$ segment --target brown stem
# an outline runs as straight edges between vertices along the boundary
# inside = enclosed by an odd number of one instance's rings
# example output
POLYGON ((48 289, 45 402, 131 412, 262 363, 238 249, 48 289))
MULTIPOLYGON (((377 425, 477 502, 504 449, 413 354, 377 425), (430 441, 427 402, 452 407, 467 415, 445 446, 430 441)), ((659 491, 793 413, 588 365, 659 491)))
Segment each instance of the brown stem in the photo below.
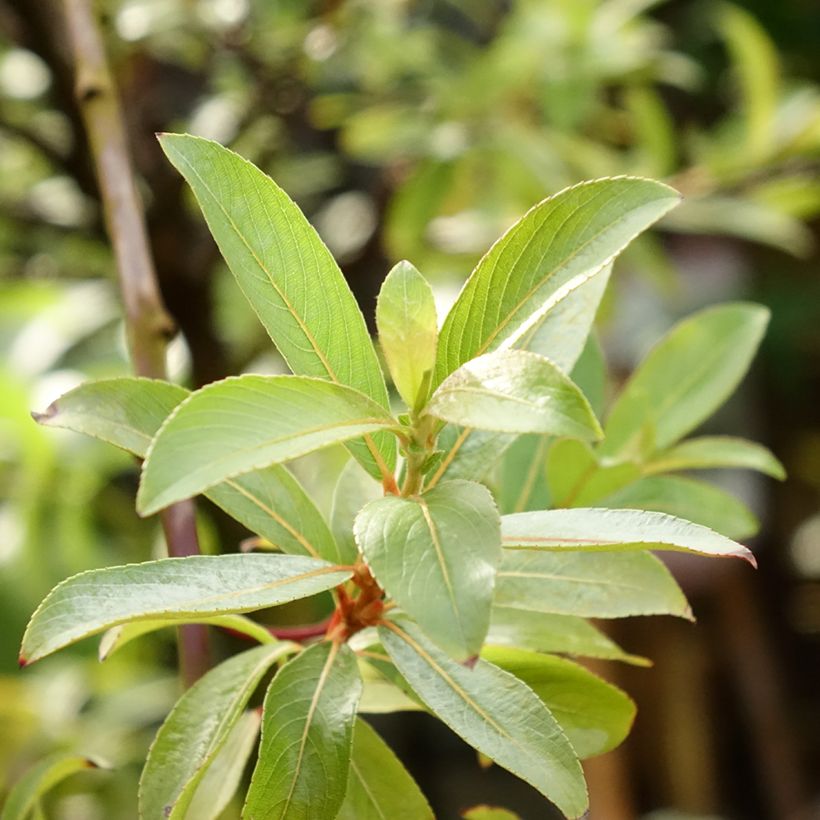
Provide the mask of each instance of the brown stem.
MULTIPOLYGON (((136 375, 162 379, 167 377, 165 358, 166 344, 174 329, 160 296, 146 231, 143 211, 134 179, 118 96, 106 59, 101 35, 89 0, 62 0, 74 70, 75 91, 96 171, 107 229, 116 259, 130 353, 136 375)), ((184 501, 160 513, 169 555, 177 557, 199 554, 193 502, 184 501)), ((180 671, 184 685, 189 686, 207 670, 210 664, 207 631, 204 625, 187 625, 179 629, 180 671)))

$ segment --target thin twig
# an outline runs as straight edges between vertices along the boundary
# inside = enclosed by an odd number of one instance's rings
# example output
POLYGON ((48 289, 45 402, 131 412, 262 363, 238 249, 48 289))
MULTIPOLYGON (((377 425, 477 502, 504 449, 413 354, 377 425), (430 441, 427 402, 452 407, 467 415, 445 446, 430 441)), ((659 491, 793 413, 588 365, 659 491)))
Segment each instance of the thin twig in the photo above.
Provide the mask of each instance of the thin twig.
MULTIPOLYGON (((133 175, 120 104, 106 58, 101 35, 89 0, 62 0, 75 74, 75 93, 82 115, 98 181, 107 229, 115 254, 124 309, 127 334, 134 369, 137 375, 163 379, 167 377, 165 357, 167 342, 175 328, 162 302, 149 246, 143 211, 133 175)), ((184 501, 160 513, 169 555, 177 557, 199 554, 193 501, 184 501)), ((188 687, 209 668, 207 626, 187 625, 180 628, 179 639, 180 671, 183 682, 188 687)))

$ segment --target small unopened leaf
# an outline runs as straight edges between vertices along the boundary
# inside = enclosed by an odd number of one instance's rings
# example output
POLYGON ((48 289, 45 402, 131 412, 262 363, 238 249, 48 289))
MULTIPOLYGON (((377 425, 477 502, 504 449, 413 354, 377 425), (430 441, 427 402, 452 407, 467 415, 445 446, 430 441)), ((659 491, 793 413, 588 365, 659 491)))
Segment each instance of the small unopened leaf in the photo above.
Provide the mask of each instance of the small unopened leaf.
POLYGON ((78 772, 86 770, 100 768, 100 764, 89 758, 80 756, 58 754, 44 759, 30 768, 14 786, 7 796, 0 820, 26 820, 35 808, 40 798, 63 780, 78 772))
POLYGON ((473 482, 453 481, 441 484, 423 495, 410 497, 386 496, 369 503, 357 516, 355 526, 356 540, 377 580, 392 598, 419 623, 431 639, 461 660, 477 653, 488 629, 495 568, 501 556, 499 518, 492 496, 484 486, 473 482))
POLYGON ((738 557, 755 564, 753 554, 745 547, 703 526, 663 513, 631 509, 578 508, 538 511, 502 516, 502 539, 505 547, 523 550, 563 551, 590 550, 618 551, 623 550, 666 550, 692 552, 713 557, 738 557))
POLYGON ((481 356, 466 363, 444 380, 432 396, 426 408, 429 414, 454 424, 484 430, 513 433, 544 433, 594 439, 601 435, 601 429, 584 396, 566 375, 544 357, 522 350, 506 350, 481 356))
POLYGON ((528 685, 544 702, 563 729, 578 755, 582 759, 604 753, 617 746, 627 737, 637 711, 632 700, 621 690, 594 675, 583 667, 565 659, 516 648, 486 647, 481 656, 514 675, 528 685))
POLYGON ((265 674, 275 662, 294 650, 293 644, 279 643, 254 648, 233 657, 209 671, 184 693, 160 728, 150 749, 140 781, 139 800, 141 818, 185 818, 192 800, 210 765, 214 762, 243 713, 245 706, 265 674))
POLYGON ((427 706, 446 724, 476 749, 536 788, 570 818, 580 817, 587 809, 588 802, 584 778, 575 753, 560 727, 543 703, 531 690, 512 675, 481 659, 471 668, 458 664, 424 638, 420 630, 407 619, 398 619, 378 629, 381 640, 397 667, 427 706))
POLYGON ((406 261, 401 261, 394 266, 382 284, 376 307, 376 320, 380 343, 397 390, 409 408, 421 407, 426 397, 425 384, 429 386, 435 364, 437 333, 437 320, 434 296, 429 284, 414 266, 406 261))
POLYGON ((299 599, 327 590, 347 580, 352 573, 320 560, 299 556, 250 554, 245 555, 197 556, 166 559, 84 572, 67 579, 52 590, 31 618, 23 639, 20 662, 28 664, 78 640, 122 623, 140 620, 174 620, 184 623, 188 618, 254 611, 299 599))
POLYGON ((389 747, 364 720, 358 719, 355 724, 353 745, 347 789, 343 805, 335 820, 434 820, 433 812, 416 783, 389 747))
POLYGON ((616 618, 637 615, 669 614, 691 619, 691 611, 684 595, 663 562, 649 552, 606 553, 586 552, 537 552, 506 550, 496 577, 495 605, 550 614, 574 615, 583 617, 616 618))
POLYGON ((344 799, 348 780, 355 713, 362 686, 354 654, 347 645, 324 642, 310 647, 283 667, 274 679, 265 697, 259 758, 252 777, 243 813, 245 820, 319 820, 336 817, 344 799))
POLYGON ((397 424, 387 411, 358 391, 320 379, 295 376, 264 376, 247 375, 231 378, 209 385, 190 395, 163 424, 153 442, 144 464, 137 505, 141 514, 148 515, 174 502, 200 493, 227 479, 304 455, 326 446, 379 430, 394 428, 397 424))

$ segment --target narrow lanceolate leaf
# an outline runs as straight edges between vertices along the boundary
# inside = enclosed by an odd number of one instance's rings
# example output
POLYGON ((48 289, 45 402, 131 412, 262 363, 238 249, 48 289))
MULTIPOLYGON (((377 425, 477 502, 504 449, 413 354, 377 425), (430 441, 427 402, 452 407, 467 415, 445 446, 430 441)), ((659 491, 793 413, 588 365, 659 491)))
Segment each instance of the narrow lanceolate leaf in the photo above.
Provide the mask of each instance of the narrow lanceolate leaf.
POLYGON ((609 262, 635 237, 678 203, 679 195, 669 187, 649 180, 623 177, 587 182, 561 191, 533 208, 493 245, 474 270, 446 319, 441 332, 438 350, 435 386, 466 361, 497 348, 507 339, 516 335, 533 315, 545 310, 546 305, 577 286, 576 277, 586 278, 609 262))
POLYGON ((358 719, 355 724, 353 745, 349 776, 345 798, 336 820, 434 820, 433 812, 416 783, 389 747, 364 720, 358 719))
POLYGON ((354 528, 356 540, 375 577, 391 598, 416 620, 433 641, 460 660, 477 654, 488 629, 495 568, 501 556, 499 518, 491 493, 482 485, 464 480, 443 483, 424 495, 407 498, 387 496, 370 503, 357 516, 354 528))
POLYGON ((711 484, 684 476, 649 475, 596 502, 600 507, 628 508, 666 513, 708 528, 730 539, 743 539, 754 535, 759 530, 759 521, 745 504, 724 490, 711 484))
POLYGON ((579 757, 583 759, 607 752, 620 744, 628 735, 636 713, 635 704, 623 691, 601 679, 579 665, 564 659, 516 648, 488 647, 482 650, 482 657, 514 675, 529 686, 542 700, 561 726, 579 757))
POLYGON ((222 747, 205 773, 196 789, 185 816, 185 820, 215 820, 220 817, 238 790, 246 767, 255 747, 261 723, 261 713, 257 710, 249 710, 242 715, 232 729, 222 747))
POLYGON ((644 658, 627 653, 605 634, 583 618, 570 615, 549 614, 496 605, 492 609, 491 622, 486 641, 487 645, 518 647, 538 652, 557 653, 575 656, 616 660, 640 666, 647 666, 651 663, 644 658))
POLYGON ((65 428, 101 439, 139 456, 144 456, 155 432, 173 409, 189 395, 186 389, 163 381, 141 378, 114 378, 83 384, 61 396, 43 412, 32 414, 39 423, 49 426, 65 428))
POLYGON ((782 481, 786 475, 782 463, 765 446, 744 439, 727 436, 705 436, 684 441, 657 455, 645 466, 644 471, 651 474, 655 473, 716 468, 739 468, 756 470, 782 481))
POLYGON ((472 669, 455 662, 426 639, 420 630, 407 619, 396 619, 379 628, 381 640, 396 665, 422 700, 441 720, 477 750, 535 787, 550 800, 569 818, 579 817, 586 811, 588 803, 585 782, 575 753, 556 720, 533 691, 513 676, 480 658, 472 669))
POLYGON ((423 406, 435 363, 437 334, 437 320, 434 296, 431 287, 414 266, 405 260, 395 265, 383 282, 377 301, 376 320, 380 343, 396 388, 408 407, 412 409, 423 406))
POLYGON ((84 572, 67 579, 52 590, 31 618, 23 638, 20 662, 28 664, 71 643, 122 623, 139 620, 177 620, 258 610, 306 597, 329 589, 347 580, 352 572, 320 560, 299 556, 251 554, 246 555, 197 556, 166 559, 84 572))
POLYGON ((248 701, 265 674, 275 662, 295 650, 292 644, 281 643, 255 648, 234 656, 208 672, 187 691, 182 696, 161 726, 151 747, 140 779, 139 802, 140 818, 185 818, 197 788, 241 717, 248 701))
POLYGON ((188 397, 162 425, 151 446, 144 464, 137 504, 140 513, 147 515, 175 502, 202 492, 227 479, 297 457, 329 445, 371 432, 392 428, 397 424, 387 412, 369 398, 351 388, 317 379, 298 376, 261 376, 247 375, 227 379, 207 386, 188 397))
POLYGON ((502 539, 505 547, 522 550, 562 551, 591 550, 617 551, 624 550, 666 550, 692 552, 714 557, 738 557, 755 564, 754 556, 747 548, 703 526, 662 513, 630 509, 577 508, 539 511, 502 516, 502 539))
POLYGON ((701 311, 678 324, 654 347, 629 380, 613 406, 605 427, 606 436, 600 450, 603 456, 642 455, 667 448, 710 416, 731 394, 747 370, 768 323, 769 311, 762 306, 744 303, 731 303, 701 311))
MULTIPOLYGON (((192 188, 218 246, 242 290, 292 371, 296 374, 314 376, 356 388, 384 408, 388 407, 387 391, 364 319, 340 270, 328 249, 293 201, 273 181, 252 164, 214 142, 185 135, 164 134, 159 138, 164 151, 192 188)), ((379 475, 378 462, 382 460, 389 471, 395 466, 395 442, 390 436, 376 435, 367 448, 359 442, 350 448, 374 475, 379 475)))
MULTIPOLYGON (((118 378, 84 384, 63 395, 43 413, 35 416, 40 423, 66 428, 100 438, 140 457, 144 457, 153 438, 165 419, 177 405, 190 395, 186 389, 161 381, 138 378, 118 378)), ((300 484, 285 467, 275 465, 228 480, 212 488, 205 494, 230 515, 285 552, 311 555, 333 561, 341 561, 339 551, 321 515, 300 484)))
POLYGON ((507 350, 481 356, 466 363, 453 373, 437 388, 426 408, 426 413, 454 424, 485 430, 513 433, 543 433, 557 435, 570 435, 588 439, 599 438, 602 431, 584 396, 566 375, 544 357, 521 350, 507 350))
POLYGON ((588 553, 580 552, 546 553, 506 550, 496 577, 495 605, 540 613, 572 615, 583 617, 616 618, 637 615, 669 614, 691 619, 691 611, 684 595, 665 565, 649 552, 615 553, 588 553))
POLYGON ((243 812, 245 820, 325 820, 336 816, 344 800, 349 772, 355 713, 362 686, 354 654, 347 645, 324 642, 308 649, 284 666, 274 679, 265 697, 261 746, 243 812))
POLYGON ((27 820, 40 799, 51 789, 69 776, 81 771, 100 768, 100 764, 87 757, 58 754, 47 758, 36 764, 24 774, 7 795, 0 820, 27 820))
MULTIPOLYGON (((178 620, 147 620, 135 621, 114 627, 103 634, 100 640, 98 655, 100 661, 104 661, 133 640, 164 628, 178 625, 178 620)), ((242 615, 229 614, 205 618, 187 618, 185 623, 198 623, 216 627, 238 633, 264 644, 275 642, 275 638, 267 628, 242 615)))

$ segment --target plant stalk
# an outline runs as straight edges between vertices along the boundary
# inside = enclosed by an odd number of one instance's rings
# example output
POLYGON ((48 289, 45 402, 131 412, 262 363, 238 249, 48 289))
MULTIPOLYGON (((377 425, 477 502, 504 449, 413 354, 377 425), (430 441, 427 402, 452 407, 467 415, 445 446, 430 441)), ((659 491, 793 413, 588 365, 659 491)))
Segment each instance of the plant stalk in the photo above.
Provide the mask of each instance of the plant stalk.
MULTIPOLYGON (((115 254, 129 349, 135 373, 140 376, 167 379, 166 356, 167 341, 174 333, 174 324, 163 304, 151 255, 142 205, 136 187, 118 95, 107 61, 100 31, 90 0, 62 0, 74 75, 76 100, 82 117, 97 178, 107 231, 115 254)), ((175 557, 199 554, 193 501, 184 501, 165 509, 160 516, 169 555, 175 557)), ((210 667, 207 626, 187 625, 179 628, 179 658, 181 679, 187 688, 210 667)))

